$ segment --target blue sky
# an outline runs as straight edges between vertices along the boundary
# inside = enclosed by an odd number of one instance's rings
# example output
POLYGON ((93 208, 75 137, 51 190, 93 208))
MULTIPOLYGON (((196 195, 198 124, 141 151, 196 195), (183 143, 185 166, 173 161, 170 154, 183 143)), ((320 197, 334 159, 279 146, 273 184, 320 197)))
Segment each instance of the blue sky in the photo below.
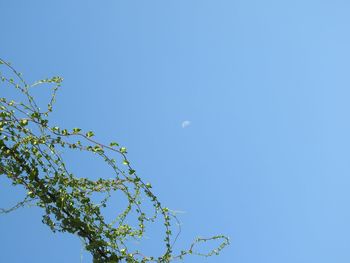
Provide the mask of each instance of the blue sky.
MULTIPOLYGON (((52 121, 64 127, 93 129, 99 141, 115 140, 128 147, 130 159, 140 176, 154 185, 154 190, 168 207, 182 211, 183 232, 178 245, 185 248, 194 237, 224 233, 231 237, 231 244, 220 256, 207 259, 188 257, 184 262, 291 263, 344 263, 350 261, 350 176, 349 102, 350 66, 350 2, 341 0, 323 1, 184 0, 132 1, 107 0, 103 1, 82 0, 72 1, 12 1, 0 1, 1 20, 0 57, 9 61, 31 81, 60 74, 64 79, 52 121), (183 129, 181 123, 187 119, 192 122, 183 129)), ((41 222, 40 209, 26 208, 0 217, 0 262, 80 262, 81 244, 77 238, 69 235, 53 234, 41 222)), ((12 204, 17 192, 2 178, 1 205, 12 204)), ((92 177, 100 170, 95 167, 87 167, 73 156, 69 160, 73 169, 92 177)), ((84 253, 83 262, 90 262, 89 254, 84 253)))

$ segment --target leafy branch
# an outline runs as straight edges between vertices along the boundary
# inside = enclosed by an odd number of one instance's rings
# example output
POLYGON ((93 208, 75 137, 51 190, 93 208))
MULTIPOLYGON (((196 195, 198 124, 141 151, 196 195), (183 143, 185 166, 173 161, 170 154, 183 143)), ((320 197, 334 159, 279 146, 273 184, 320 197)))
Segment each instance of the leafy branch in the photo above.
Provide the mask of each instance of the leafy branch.
POLYGON ((169 262, 177 259, 181 259, 188 254, 194 254, 204 256, 211 256, 219 253, 229 242, 227 237, 220 235, 209 238, 198 238, 190 246, 188 250, 184 250, 177 254, 172 250, 181 230, 180 225, 175 213, 163 206, 154 193, 150 184, 145 182, 138 176, 127 158, 127 149, 114 142, 103 144, 96 141, 92 131, 83 132, 80 128, 65 129, 55 126, 50 126, 48 118, 53 109, 56 98, 56 94, 62 83, 62 78, 54 77, 38 81, 31 85, 27 84, 20 73, 13 68, 10 63, 0 59, 0 77, 1 89, 9 87, 19 91, 24 99, 18 102, 4 97, 0 97, 0 174, 11 180, 13 185, 21 185, 27 193, 23 200, 9 209, 0 209, 0 213, 7 213, 29 204, 42 208, 44 212, 42 222, 51 228, 53 232, 66 232, 77 235, 83 240, 86 250, 92 254, 94 262, 169 262), (114 171, 114 177, 110 179, 101 178, 94 180, 84 177, 78 177, 70 173, 60 153, 65 149, 78 150, 93 153, 103 160, 114 171), (148 256, 137 250, 132 250, 128 244, 128 240, 141 240, 146 230, 146 224, 155 222, 160 219, 164 226, 164 249, 162 254, 158 256, 148 256), (107 203, 113 192, 120 192, 127 198, 127 204, 125 208, 120 210, 116 218, 111 222, 107 222, 103 215, 103 209, 107 207, 107 203), (41 111, 30 92, 32 88, 39 85, 50 85, 52 89, 51 98, 45 111, 41 111), (194 248, 199 243, 211 240, 218 240, 222 242, 217 248, 205 254, 195 252, 194 248), (145 199, 152 203, 153 213, 146 212, 145 199), (137 226, 127 223, 128 215, 137 218, 137 226), (96 202, 94 197, 96 193, 104 195, 102 201, 96 202), (13 77, 7 77, 7 73, 13 77))

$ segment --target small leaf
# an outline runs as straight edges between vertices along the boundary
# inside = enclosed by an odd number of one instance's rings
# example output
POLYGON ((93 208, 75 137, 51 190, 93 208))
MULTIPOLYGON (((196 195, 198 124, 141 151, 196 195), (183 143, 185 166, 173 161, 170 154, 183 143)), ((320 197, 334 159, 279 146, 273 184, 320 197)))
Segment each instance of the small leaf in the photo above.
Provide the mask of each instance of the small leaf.
POLYGON ((82 130, 79 128, 74 128, 73 130, 73 134, 76 134, 80 132, 82 130))
POLYGON ((26 126, 28 124, 28 120, 27 119, 24 119, 20 120, 20 125, 22 126, 26 126))
POLYGON ((111 142, 110 145, 111 147, 115 146, 119 146, 119 144, 115 142, 111 142))
POLYGON ((86 133, 86 136, 89 138, 94 136, 94 133, 91 131, 90 131, 86 133))
POLYGON ((127 151, 128 150, 124 147, 121 147, 120 150, 121 153, 126 153, 127 151))

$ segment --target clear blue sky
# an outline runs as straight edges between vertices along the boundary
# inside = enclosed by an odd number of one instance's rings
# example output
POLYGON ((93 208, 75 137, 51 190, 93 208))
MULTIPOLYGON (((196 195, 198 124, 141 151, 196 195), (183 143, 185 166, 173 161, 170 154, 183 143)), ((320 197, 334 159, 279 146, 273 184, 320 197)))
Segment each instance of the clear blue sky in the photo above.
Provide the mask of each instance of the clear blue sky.
MULTIPOLYGON (((5 1, 0 2, 1 17, 0 57, 11 62, 31 81, 55 75, 64 77, 64 83, 59 95, 53 121, 61 126, 93 129, 100 141, 116 140, 129 148, 131 161, 141 177, 153 183, 155 191, 166 205, 175 210, 186 211, 180 215, 184 231, 178 245, 185 246, 197 235, 209 236, 220 232, 231 236, 231 245, 220 256, 207 259, 188 257, 184 262, 263 263, 348 263, 350 259, 350 126, 349 122, 350 104, 350 2, 343 0, 296 0, 292 1, 254 0, 171 0, 123 1, 117 0, 5 1), (187 119, 192 122, 183 129, 181 123, 187 119)), ((16 263, 25 262, 45 263, 80 262, 80 240, 68 234, 53 234, 41 222, 40 209, 26 208, 0 218, 0 262, 16 263)), ((12 204, 16 193, 1 179, 0 205, 12 204)), ((100 171, 93 167, 89 169, 72 156, 72 168, 87 176, 94 176, 100 171)), ((89 262, 89 257, 85 252, 83 262, 89 262)))

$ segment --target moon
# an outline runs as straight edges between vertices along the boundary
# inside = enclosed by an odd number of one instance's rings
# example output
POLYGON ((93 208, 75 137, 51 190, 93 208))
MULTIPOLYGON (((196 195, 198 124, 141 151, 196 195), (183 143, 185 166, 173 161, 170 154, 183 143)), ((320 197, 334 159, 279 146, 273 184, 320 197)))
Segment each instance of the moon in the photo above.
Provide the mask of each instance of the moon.
POLYGON ((184 128, 188 127, 191 123, 189 120, 184 120, 186 121, 183 121, 181 125, 183 129, 184 128))

